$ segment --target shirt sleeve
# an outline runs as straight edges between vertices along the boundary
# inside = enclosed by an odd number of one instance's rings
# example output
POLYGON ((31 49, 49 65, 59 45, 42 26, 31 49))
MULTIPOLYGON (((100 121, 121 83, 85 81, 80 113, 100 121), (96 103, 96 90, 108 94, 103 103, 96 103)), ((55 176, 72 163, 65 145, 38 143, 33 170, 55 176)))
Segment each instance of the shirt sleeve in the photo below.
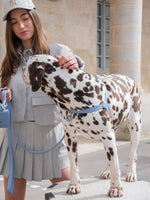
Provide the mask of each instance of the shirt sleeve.
POLYGON ((84 70, 85 63, 81 58, 80 56, 76 55, 75 56, 77 61, 80 69, 83 70, 84 70))
MULTIPOLYGON (((51 44, 50 45, 50 52, 51 56, 55 57, 56 55, 61 56, 65 55, 69 53, 72 53, 73 54, 72 50, 66 45, 55 43, 51 44)), ((83 70, 84 70, 85 63, 84 62, 81 58, 80 56, 76 55, 75 56, 77 61, 80 69, 83 70)))

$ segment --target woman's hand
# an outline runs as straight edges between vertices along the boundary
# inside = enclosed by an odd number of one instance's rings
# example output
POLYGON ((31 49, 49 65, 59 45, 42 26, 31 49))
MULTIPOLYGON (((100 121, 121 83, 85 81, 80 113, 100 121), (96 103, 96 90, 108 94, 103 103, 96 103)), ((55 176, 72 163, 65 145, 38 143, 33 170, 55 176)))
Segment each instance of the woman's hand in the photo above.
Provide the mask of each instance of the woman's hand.
POLYGON ((4 88, 7 90, 6 95, 6 102, 7 102, 11 101, 12 98, 10 89, 8 87, 4 88))
POLYGON ((78 69, 79 67, 77 61, 75 57, 72 53, 70 53, 66 55, 59 57, 61 56, 55 56, 59 63, 59 65, 63 67, 63 68, 74 69, 78 69))
MULTIPOLYGON (((11 92, 9 88, 7 87, 3 88, 7 90, 6 93, 6 102, 7 102, 11 101, 12 97, 11 96, 11 92)), ((3 100, 2 97, 2 90, 0 93, 0 100, 2 101, 3 100)))

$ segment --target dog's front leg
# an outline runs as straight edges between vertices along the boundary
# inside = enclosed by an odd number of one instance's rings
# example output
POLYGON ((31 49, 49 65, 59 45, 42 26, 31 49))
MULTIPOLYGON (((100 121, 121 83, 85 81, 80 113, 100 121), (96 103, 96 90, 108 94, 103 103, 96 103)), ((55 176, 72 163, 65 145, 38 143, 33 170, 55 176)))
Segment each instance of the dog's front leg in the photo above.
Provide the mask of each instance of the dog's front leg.
POLYGON ((67 190, 68 195, 69 194, 76 194, 81 192, 81 187, 79 173, 78 164, 78 160, 77 143, 73 130, 69 130, 69 133, 66 129, 67 133, 66 131, 66 139, 65 137, 68 152, 69 156, 70 164, 71 176, 71 180, 67 190))
POLYGON ((122 184, 120 178, 120 172, 118 156, 117 151, 115 135, 114 131, 112 129, 112 132, 108 134, 105 134, 105 138, 104 140, 102 136, 102 141, 104 145, 104 146, 107 156, 108 163, 110 168, 110 179, 111 177, 110 188, 108 194, 111 197, 119 197, 123 196, 123 191, 122 184))

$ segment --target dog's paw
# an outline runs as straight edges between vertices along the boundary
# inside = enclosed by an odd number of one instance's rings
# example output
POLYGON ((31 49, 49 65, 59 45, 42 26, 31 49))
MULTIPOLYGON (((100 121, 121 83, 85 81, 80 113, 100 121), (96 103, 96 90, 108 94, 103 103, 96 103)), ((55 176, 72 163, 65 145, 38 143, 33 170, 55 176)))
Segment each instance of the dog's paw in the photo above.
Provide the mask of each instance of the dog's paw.
POLYGON ((110 179, 110 171, 109 170, 105 170, 100 176, 100 179, 110 179))
POLYGON ((81 192, 81 185, 79 184, 75 185, 77 184, 69 184, 68 188, 66 193, 69 194, 77 194, 81 192))
POLYGON ((137 177, 136 173, 128 172, 130 173, 127 173, 125 180, 128 182, 133 182, 137 181, 137 177))
POLYGON ((110 187, 108 194, 108 196, 112 197, 110 198, 117 197, 122 197, 123 195, 123 188, 121 187, 122 188, 116 187, 110 187))

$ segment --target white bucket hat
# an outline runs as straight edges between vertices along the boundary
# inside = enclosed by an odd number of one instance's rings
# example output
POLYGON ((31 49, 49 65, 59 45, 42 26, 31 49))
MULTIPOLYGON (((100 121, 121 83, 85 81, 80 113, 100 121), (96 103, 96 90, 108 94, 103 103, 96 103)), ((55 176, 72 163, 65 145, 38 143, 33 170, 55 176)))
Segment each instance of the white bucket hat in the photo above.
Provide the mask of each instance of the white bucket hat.
POLYGON ((32 0, 5 0, 4 5, 4 14, 3 21, 7 20, 7 17, 9 13, 10 12, 15 9, 17 8, 21 8, 29 10, 34 9, 35 9, 35 5, 33 4, 32 0))

